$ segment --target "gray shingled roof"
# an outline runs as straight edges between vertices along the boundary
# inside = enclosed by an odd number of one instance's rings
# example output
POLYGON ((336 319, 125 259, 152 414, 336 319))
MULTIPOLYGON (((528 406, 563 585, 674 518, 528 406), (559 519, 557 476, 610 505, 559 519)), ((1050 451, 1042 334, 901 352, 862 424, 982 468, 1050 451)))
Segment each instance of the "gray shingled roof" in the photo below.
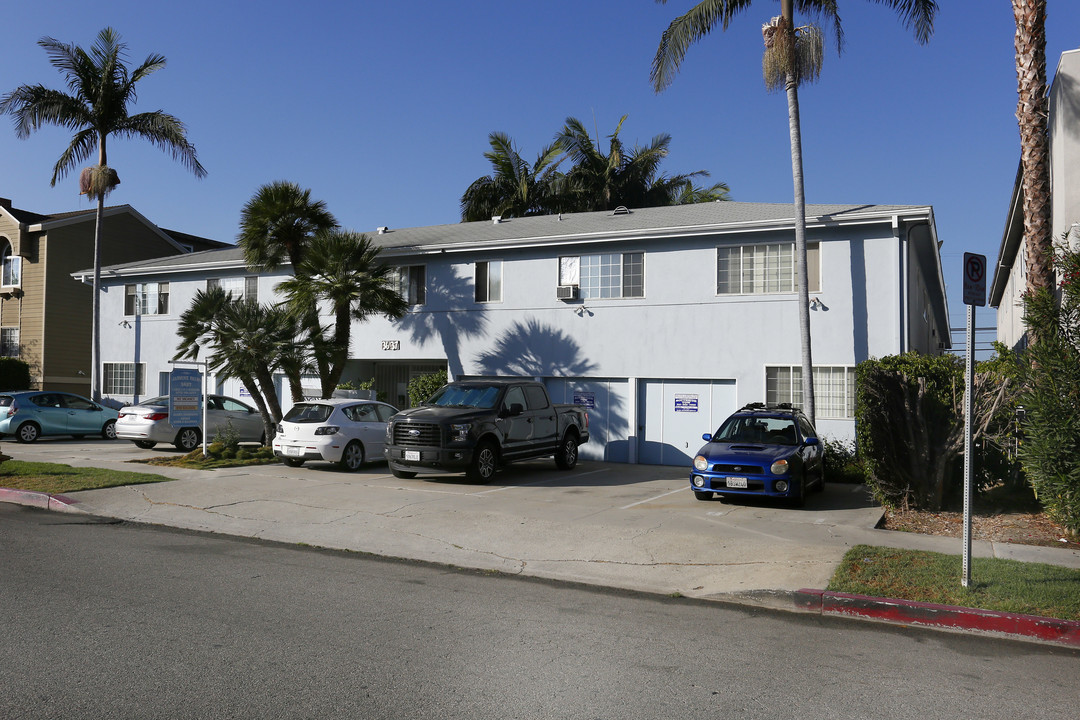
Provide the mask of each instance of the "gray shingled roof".
MULTIPOLYGON (((478 248, 504 245, 560 243, 572 239, 612 239, 647 234, 651 231, 674 231, 691 232, 699 228, 704 232, 727 228, 775 226, 785 227, 794 225, 793 205, 789 203, 714 202, 689 205, 636 209, 625 214, 608 211, 505 219, 499 222, 485 221, 387 230, 383 233, 369 232, 369 236, 391 256, 438 247, 478 248)), ((160 272, 183 267, 243 266, 243 258, 239 247, 232 247, 113 266, 102 269, 123 274, 134 271, 160 272)), ((872 217, 884 218, 895 214, 926 212, 926 206, 817 204, 806 206, 808 224, 839 223, 872 217)))

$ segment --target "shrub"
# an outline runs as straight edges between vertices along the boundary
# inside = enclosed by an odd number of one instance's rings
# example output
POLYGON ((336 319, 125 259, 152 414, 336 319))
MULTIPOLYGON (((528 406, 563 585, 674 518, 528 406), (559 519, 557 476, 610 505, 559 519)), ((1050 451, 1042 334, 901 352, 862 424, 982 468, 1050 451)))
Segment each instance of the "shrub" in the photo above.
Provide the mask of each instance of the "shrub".
MULTIPOLYGON (((950 355, 931 356, 907 354, 864 361, 857 366, 856 413, 859 457, 864 463, 868 485, 879 503, 892 506, 940 509, 960 495, 963 488, 964 419, 963 415, 964 365, 962 358, 950 355)), ((1015 383, 998 372, 979 372, 974 381, 975 415, 973 425, 975 443, 992 435, 1005 409, 1009 407, 1015 383)), ((986 444, 983 452, 1000 452, 998 445, 986 444)), ((990 484, 984 472, 978 490, 990 484)))
POLYGON ((17 358, 5 357, 0 357, 0 390, 29 390, 31 385, 30 367, 28 363, 17 358))
POLYGON ((227 421, 226 425, 218 429, 218 431, 213 440, 214 444, 220 444, 226 450, 235 452, 239 446, 239 433, 230 421, 227 421))
POLYGON ((856 484, 865 482, 865 472, 862 462, 859 460, 854 442, 847 440, 837 440, 821 437, 824 454, 824 470, 826 482, 852 483, 856 484))
POLYGON ((1018 453, 1025 472, 1037 496, 1051 517, 1063 525, 1073 536, 1080 535, 1080 254, 1062 242, 1051 260, 1060 280, 1060 299, 1048 288, 1024 296, 1025 322, 1033 339, 1020 366, 1025 386, 1021 398, 1026 413, 1021 425, 1024 435, 1018 453))
POLYGON ((438 371, 438 372, 416 377, 411 380, 408 385, 408 391, 410 407, 415 407, 420 405, 440 388, 447 383, 448 377, 446 371, 438 371))

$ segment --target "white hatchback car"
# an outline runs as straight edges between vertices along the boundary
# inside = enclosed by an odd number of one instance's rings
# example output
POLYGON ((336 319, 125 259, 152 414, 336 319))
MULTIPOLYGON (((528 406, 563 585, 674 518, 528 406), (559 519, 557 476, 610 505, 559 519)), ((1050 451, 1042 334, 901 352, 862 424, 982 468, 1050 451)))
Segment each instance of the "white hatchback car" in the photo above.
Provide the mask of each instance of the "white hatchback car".
MULTIPOLYGON (((186 452, 194 450, 201 442, 202 437, 199 427, 174 427, 169 420, 169 396, 163 396, 146 400, 138 405, 121 408, 116 424, 116 437, 133 441, 140 448, 149 449, 160 443, 169 443, 186 452)), ((209 395, 207 407, 207 423, 210 428, 208 439, 212 439, 231 425, 241 442, 253 442, 266 443, 262 416, 258 411, 243 403, 227 396, 209 395)))
POLYGON ((290 467, 298 467, 308 460, 325 461, 339 464, 343 470, 355 471, 367 460, 382 460, 387 420, 398 411, 395 407, 381 402, 350 399, 327 399, 305 401, 294 405, 279 423, 273 443, 274 454, 290 467))

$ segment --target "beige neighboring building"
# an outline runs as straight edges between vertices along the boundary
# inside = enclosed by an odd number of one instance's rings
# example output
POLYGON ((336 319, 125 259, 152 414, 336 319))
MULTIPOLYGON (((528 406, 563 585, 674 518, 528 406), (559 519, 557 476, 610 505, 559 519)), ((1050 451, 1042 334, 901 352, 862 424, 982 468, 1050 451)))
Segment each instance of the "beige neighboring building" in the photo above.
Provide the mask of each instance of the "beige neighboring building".
MULTIPOLYGON (((1080 49, 1062 53, 1049 94, 1049 120, 1050 166, 1052 201, 1052 225, 1055 243, 1068 231, 1074 244, 1080 242, 1080 49)), ((1026 288, 1026 269, 1024 259, 1022 189, 1018 171, 990 291, 989 304, 997 309, 997 340, 1010 348, 1023 346, 1026 332, 1020 298, 1026 288)))
MULTIPOLYGON (((96 210, 92 209, 67 213, 46 215, 13 208, 11 200, 0 198, 0 356, 19 357, 30 364, 32 387, 90 395, 92 286, 73 280, 71 274, 92 266, 96 210)), ((128 205, 106 208, 101 253, 102 267, 112 265, 226 246, 219 242, 159 228, 128 205)), ((102 323, 114 321, 103 317, 102 323)))

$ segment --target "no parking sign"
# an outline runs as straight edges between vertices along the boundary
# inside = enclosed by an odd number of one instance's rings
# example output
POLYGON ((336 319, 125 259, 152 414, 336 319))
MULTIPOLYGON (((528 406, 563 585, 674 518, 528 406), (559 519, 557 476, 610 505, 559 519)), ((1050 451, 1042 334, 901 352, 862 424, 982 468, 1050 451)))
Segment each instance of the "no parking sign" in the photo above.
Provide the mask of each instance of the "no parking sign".
POLYGON ((964 253, 963 263, 964 267, 963 298, 964 304, 969 305, 984 306, 986 291, 986 257, 980 254, 964 253))

